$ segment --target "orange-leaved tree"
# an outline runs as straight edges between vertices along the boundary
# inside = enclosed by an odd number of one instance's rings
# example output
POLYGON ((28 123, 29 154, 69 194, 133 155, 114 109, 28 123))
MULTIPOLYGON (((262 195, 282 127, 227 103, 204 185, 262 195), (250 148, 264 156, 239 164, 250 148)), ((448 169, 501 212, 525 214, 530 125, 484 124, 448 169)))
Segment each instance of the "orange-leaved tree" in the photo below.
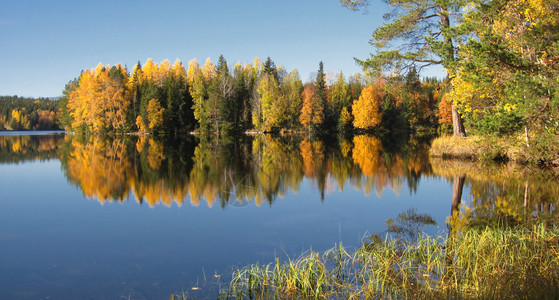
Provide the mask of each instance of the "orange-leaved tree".
POLYGON ((316 92, 316 87, 312 84, 305 84, 302 95, 303 101, 303 105, 301 110, 300 119, 301 123, 310 130, 314 126, 322 124, 324 119, 324 108, 321 104, 321 100, 317 97, 316 92))
POLYGON ((370 86, 363 89, 359 98, 359 99, 354 102, 352 106, 352 113, 354 118, 353 123, 354 127, 362 129, 371 129, 381 123, 382 115, 379 110, 379 104, 380 98, 375 87, 376 86, 370 86))

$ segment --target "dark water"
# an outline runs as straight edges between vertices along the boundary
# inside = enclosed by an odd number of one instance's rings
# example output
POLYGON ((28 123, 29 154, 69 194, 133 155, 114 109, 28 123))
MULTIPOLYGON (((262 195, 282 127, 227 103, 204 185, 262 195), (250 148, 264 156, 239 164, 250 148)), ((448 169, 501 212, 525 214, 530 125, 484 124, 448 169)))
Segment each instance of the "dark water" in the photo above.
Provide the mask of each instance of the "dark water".
POLYGON ((420 228, 429 234, 444 233, 447 229, 446 220, 453 206, 480 217, 499 214, 511 219, 555 212, 559 197, 559 185, 554 176, 538 170, 514 167, 509 165, 485 166, 465 162, 429 160, 427 143, 412 139, 400 141, 382 141, 372 136, 357 136, 350 139, 316 140, 294 136, 281 137, 205 138, 90 137, 59 134, 23 135, 1 133, 0 139, 0 299, 162 299, 183 291, 200 298, 215 296, 234 268, 258 262, 267 263, 278 257, 282 259, 296 258, 307 250, 323 251, 340 242, 349 247, 358 247, 366 235, 386 230, 385 221, 413 208, 417 213, 430 215, 439 225, 420 228), (453 189, 459 181, 465 182, 461 199, 453 199, 453 189))

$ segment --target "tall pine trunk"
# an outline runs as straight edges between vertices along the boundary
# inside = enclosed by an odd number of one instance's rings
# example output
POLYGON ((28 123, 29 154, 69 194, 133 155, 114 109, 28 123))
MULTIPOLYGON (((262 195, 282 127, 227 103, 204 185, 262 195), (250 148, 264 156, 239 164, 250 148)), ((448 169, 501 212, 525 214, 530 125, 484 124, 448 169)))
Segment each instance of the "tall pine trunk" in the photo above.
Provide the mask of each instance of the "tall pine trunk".
MULTIPOLYGON (((447 63, 445 67, 451 76, 451 80, 454 72, 455 64, 456 59, 454 54, 455 50, 453 43, 452 37, 449 32, 450 30, 450 22, 449 13, 446 6, 441 5, 440 8, 441 11, 440 16, 441 19, 444 38, 445 48, 445 57, 443 57, 443 62, 446 58, 447 63)), ((454 104, 452 106, 452 115, 453 133, 455 137, 465 137, 466 135, 462 117, 456 108, 454 104)))

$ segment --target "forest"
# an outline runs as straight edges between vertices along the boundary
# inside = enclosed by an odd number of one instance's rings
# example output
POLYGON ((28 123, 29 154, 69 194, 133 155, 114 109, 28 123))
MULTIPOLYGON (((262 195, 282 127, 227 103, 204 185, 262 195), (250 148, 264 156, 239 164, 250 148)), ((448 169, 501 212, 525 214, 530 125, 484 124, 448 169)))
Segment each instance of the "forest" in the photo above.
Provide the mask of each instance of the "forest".
POLYGON ((26 98, 15 96, 0 96, 0 130, 48 130, 59 129, 56 119, 56 113, 58 109, 58 100, 50 100, 46 98, 40 98, 36 99, 32 98, 26 98))
POLYGON ((297 68, 288 72, 282 65, 276 66, 270 57, 263 62, 257 57, 252 64, 235 64, 231 71, 224 57, 220 56, 216 66, 208 58, 201 67, 197 59, 190 60, 187 68, 178 60, 172 65, 166 60, 157 64, 149 58, 143 66, 138 62, 130 73, 123 65, 99 65, 94 69, 83 71, 80 76, 68 84, 61 99, 59 120, 64 128, 70 131, 98 133, 109 132, 137 132, 174 134, 194 131, 217 134, 243 132, 330 132, 335 131, 385 129, 405 131, 426 128, 436 128, 438 123, 447 124, 450 110, 438 109, 446 84, 436 79, 421 80, 416 70, 412 69, 404 76, 380 77, 368 80, 359 73, 346 78, 342 72, 335 74, 325 71, 321 61, 313 82, 302 83, 297 68))

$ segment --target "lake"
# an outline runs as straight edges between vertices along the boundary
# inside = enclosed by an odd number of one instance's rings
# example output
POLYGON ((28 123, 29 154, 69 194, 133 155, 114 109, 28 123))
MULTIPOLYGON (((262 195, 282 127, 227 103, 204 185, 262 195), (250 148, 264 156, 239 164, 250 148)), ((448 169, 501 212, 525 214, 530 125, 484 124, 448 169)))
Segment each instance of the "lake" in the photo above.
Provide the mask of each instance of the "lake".
POLYGON ((429 234, 444 234, 449 230, 446 221, 454 209, 481 217, 499 214, 509 219, 556 213, 559 197, 559 184, 554 176, 536 168, 511 165, 483 165, 470 162, 429 159, 429 141, 411 138, 388 140, 362 135, 349 138, 312 139, 306 136, 183 137, 89 136, 65 134, 60 132, 0 132, 0 299, 163 299, 174 293, 186 292, 198 298, 213 297, 226 285, 233 269, 258 262, 267 263, 278 257, 283 260, 296 258, 310 250, 324 251, 339 243, 351 248, 359 247, 366 236, 376 233, 386 234, 385 222, 407 213, 428 214, 438 225, 412 225, 429 234))

